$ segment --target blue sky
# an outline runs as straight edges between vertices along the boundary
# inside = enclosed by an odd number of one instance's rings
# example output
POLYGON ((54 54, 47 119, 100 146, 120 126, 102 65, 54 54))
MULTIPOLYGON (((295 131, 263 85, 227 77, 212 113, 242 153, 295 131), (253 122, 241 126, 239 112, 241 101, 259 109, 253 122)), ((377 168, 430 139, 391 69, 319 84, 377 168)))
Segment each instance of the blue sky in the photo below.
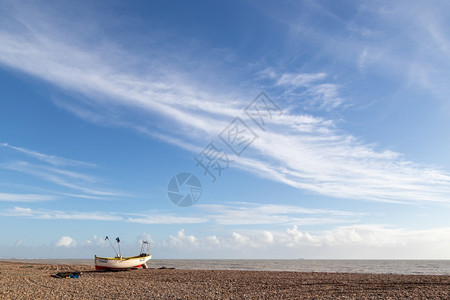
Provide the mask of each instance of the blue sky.
POLYGON ((446 1, 294 1, 270 2, 264 1, 129 2, 26 2, 0 1, 0 220, 1 226, 0 257, 83 258, 112 253, 103 239, 105 235, 121 237, 125 254, 137 252, 140 239, 152 240, 154 258, 415 258, 448 259, 450 247, 450 145, 448 137, 450 125, 449 85, 450 67, 449 5, 446 1), (202 197, 191 207, 178 207, 168 199, 167 186, 173 176, 185 172, 196 175, 202 184, 202 197), (229 164, 213 180, 195 161, 212 144, 229 164), (238 156, 222 140, 236 121, 245 125, 252 139, 238 156), (263 99, 277 109, 264 113, 264 127, 259 127, 245 112, 263 99))

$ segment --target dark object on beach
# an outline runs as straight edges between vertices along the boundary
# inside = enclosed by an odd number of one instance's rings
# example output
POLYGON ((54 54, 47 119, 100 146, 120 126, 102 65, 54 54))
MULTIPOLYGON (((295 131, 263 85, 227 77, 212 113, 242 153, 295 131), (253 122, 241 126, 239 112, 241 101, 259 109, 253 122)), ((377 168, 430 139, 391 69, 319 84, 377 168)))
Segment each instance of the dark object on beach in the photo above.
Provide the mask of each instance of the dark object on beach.
POLYGON ((49 276, 56 278, 62 279, 65 278, 77 278, 81 277, 82 272, 59 272, 59 273, 51 275, 49 276))
POLYGON ((163 266, 159 268, 157 269, 176 269, 173 267, 167 267, 163 266))

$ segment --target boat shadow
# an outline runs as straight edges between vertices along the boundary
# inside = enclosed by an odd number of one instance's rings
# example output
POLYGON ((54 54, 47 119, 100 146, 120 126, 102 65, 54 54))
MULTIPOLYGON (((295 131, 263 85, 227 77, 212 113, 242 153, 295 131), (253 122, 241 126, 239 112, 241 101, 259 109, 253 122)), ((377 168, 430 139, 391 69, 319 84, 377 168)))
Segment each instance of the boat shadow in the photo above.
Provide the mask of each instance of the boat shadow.
POLYGON ((175 269, 175 267, 169 267, 161 266, 163 267, 155 268, 146 268, 148 269, 140 268, 134 268, 116 269, 111 269, 93 270, 89 270, 81 272, 83 273, 107 273, 124 272, 128 271, 145 270, 154 270, 158 269, 163 270, 167 269, 167 270, 171 269, 175 269))

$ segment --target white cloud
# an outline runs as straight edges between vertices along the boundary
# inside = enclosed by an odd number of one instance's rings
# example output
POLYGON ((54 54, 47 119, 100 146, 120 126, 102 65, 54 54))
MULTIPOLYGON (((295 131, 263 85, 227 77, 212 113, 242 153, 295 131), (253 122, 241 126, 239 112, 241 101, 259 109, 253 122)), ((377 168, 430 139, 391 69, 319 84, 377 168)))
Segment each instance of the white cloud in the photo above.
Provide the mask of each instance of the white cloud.
POLYGON ((25 240, 20 239, 18 240, 14 243, 14 247, 21 247, 23 245, 24 241, 25 240))
POLYGON ((113 213, 89 212, 67 212, 55 210, 37 209, 25 208, 19 207, 15 207, 11 209, 4 209, 0 214, 4 216, 17 217, 26 217, 38 219, 52 219, 75 220, 85 220, 108 221, 120 221, 124 218, 113 213))
POLYGON ((97 165, 91 163, 80 161, 68 159, 52 155, 49 155, 37 152, 26 148, 13 146, 6 143, 1 143, 0 146, 15 150, 16 151, 20 152, 44 162, 57 166, 90 166, 92 167, 97 165))
POLYGON ((60 186, 79 191, 99 197, 117 196, 122 194, 117 192, 107 191, 88 187, 99 180, 91 176, 77 172, 40 165, 23 161, 14 161, 16 162, 5 163, 0 166, 0 168, 19 172, 32 175, 41 179, 51 182, 60 186))
MULTIPOLYGON (((52 194, 56 194, 60 197, 53 195, 25 194, 10 194, 4 193, 0 194, 0 201, 29 202, 46 201, 60 199, 66 196, 74 198, 95 199, 107 199, 116 196, 123 196, 126 194, 118 191, 104 190, 98 188, 102 183, 103 180, 94 176, 79 171, 80 168, 92 167, 97 165, 89 163, 55 156, 42 153, 29 149, 9 145, 3 142, 0 146, 5 148, 14 150, 22 155, 22 160, 12 160, 0 162, 0 169, 13 171, 27 174, 52 183, 68 190, 62 191, 53 191, 52 194), (36 159, 40 162, 36 163, 36 159), (44 162, 48 164, 46 164, 39 163, 44 162), (23 160, 28 158, 28 161, 23 160), (77 191, 74 194, 73 190, 77 191)), ((31 187, 26 187, 41 190, 41 188, 31 187)), ((130 194, 125 195, 130 196, 130 194)))
POLYGON ((109 221, 133 223, 146 224, 191 224, 214 223, 225 226, 269 224, 288 225, 292 224, 303 225, 335 224, 352 223, 356 222, 367 213, 331 210, 315 209, 311 209, 290 205, 261 204, 240 202, 225 205, 209 204, 195 205, 196 211, 189 215, 169 214, 159 211, 151 211, 147 213, 115 212, 93 212, 65 211, 45 209, 37 209, 17 207, 0 211, 0 215, 12 217, 21 217, 39 219, 80 220, 109 221))
MULTIPOLYGON (((336 19, 336 12, 326 5, 321 5, 295 2, 282 6, 275 11, 265 11, 267 17, 285 26, 289 35, 285 41, 286 47, 292 51, 301 48, 304 44, 313 45, 312 50, 321 53, 320 57, 334 61, 329 66, 333 69, 338 63, 340 70, 345 69, 346 73, 351 74, 355 71, 364 72, 362 76, 373 75, 379 76, 396 84, 396 90, 405 88, 411 89, 413 93, 417 93, 417 88, 422 88, 431 92, 430 97, 423 97, 423 101, 428 102, 434 98, 440 99, 442 104, 446 106, 448 114, 448 101, 449 87, 445 79, 449 76, 450 65, 449 54, 450 56, 449 21, 448 12, 450 7, 448 1, 436 1, 431 5, 424 1, 376 1, 348 5, 350 10, 356 10, 355 14, 349 18, 340 16, 336 19), (340 30, 329 30, 329 26, 314 26, 311 18, 318 17, 326 19, 340 30), (302 19, 291 13, 279 14, 288 10, 308 12, 302 19)), ((298 62, 302 65, 303 61, 298 62)))
MULTIPOLYGON (((157 239, 145 233, 138 236, 138 241, 145 240, 151 241, 153 255, 155 259, 172 258, 214 258, 255 259, 259 258, 286 259, 308 258, 317 259, 450 259, 449 253, 450 245, 450 228, 446 227, 421 230, 404 228, 378 224, 358 225, 341 226, 321 231, 307 231, 296 225, 287 227, 283 230, 249 229, 235 229, 223 231, 219 234, 196 233, 189 230, 180 229, 176 234, 160 235, 157 239)), ((87 256, 92 255, 93 251, 105 252, 104 248, 109 248, 109 244, 102 239, 95 236, 79 243, 69 236, 63 236, 54 243, 52 248, 66 247, 72 249, 70 253, 87 256)), ((128 242, 123 237, 122 253, 135 253, 140 246, 133 238, 128 237, 128 242)), ((18 240, 16 250, 29 249, 18 240)))
MULTIPOLYGON (((42 79, 67 90, 83 94, 87 99, 60 104, 74 112, 89 111, 91 120, 106 120, 112 124, 130 127, 189 150, 197 152, 205 146, 209 139, 222 131, 233 117, 240 115, 249 100, 239 91, 223 93, 219 90, 214 94, 199 81, 194 82, 184 73, 172 66, 167 70, 156 67, 143 75, 143 70, 133 68, 136 64, 127 68, 116 67, 134 55, 110 43, 106 49, 101 45, 87 47, 82 36, 71 34, 68 40, 55 18, 42 18, 42 11, 37 14, 19 9, 9 17, 21 26, 0 28, 0 63, 42 79), (156 126, 148 121, 157 118, 158 124, 167 124, 167 126, 156 126)), ((337 198, 411 203, 420 201, 449 202, 450 175, 436 167, 422 165, 403 159, 401 154, 386 150, 377 150, 375 146, 338 130, 331 121, 295 113, 291 110, 272 120, 271 129, 263 133, 233 165, 254 174, 298 188, 337 198)), ((299 74, 287 73, 278 76, 279 87, 306 86, 305 94, 312 104, 322 108, 331 109, 341 104, 344 98, 339 95, 339 84, 325 81, 327 73, 313 73, 299 74)), ((98 196, 109 196, 110 192, 83 187, 64 181, 47 172, 44 178, 64 186, 98 196)), ((142 56, 144 62, 152 59, 142 56)), ((368 45, 367 52, 372 54, 372 50, 368 45)), ((269 75, 274 79, 272 70, 269 75)), ((86 113, 77 113, 81 117, 86 113)))
POLYGON ((207 243, 213 246, 219 245, 220 244, 220 240, 218 239, 216 235, 206 236, 207 243))
POLYGON ((311 225, 338 223, 345 223, 354 222, 364 214, 361 213, 331 210, 309 209, 297 206, 288 205, 263 204, 239 202, 226 205, 216 204, 200 204, 196 206, 205 211, 204 217, 212 221, 222 225, 244 225, 267 224, 288 224, 311 225))
POLYGON ((88 239, 81 243, 82 246, 106 246, 107 244, 107 243, 104 238, 100 238, 96 236, 98 235, 94 235, 92 238, 88 239))
POLYGON ((140 234, 138 238, 139 245, 140 245, 142 241, 146 241, 152 243, 153 241, 152 237, 150 236, 152 235, 145 232, 144 232, 140 234))
POLYGON ((6 193, 0 193, 0 201, 9 202, 37 202, 48 201, 52 201, 57 199, 57 197, 52 195, 34 194, 26 194, 6 193))
POLYGON ((265 230, 267 231, 263 231, 264 239, 264 243, 267 244, 273 244, 274 242, 274 238, 273 234, 269 231, 265 230))
POLYGON ((161 214, 157 214, 147 215, 141 214, 140 217, 133 217, 125 219, 127 222, 145 224, 177 224, 200 223, 204 223, 208 221, 206 218, 192 217, 177 216, 173 215, 161 214))
POLYGON ((36 219, 84 220, 107 221, 115 221, 144 224, 188 224, 215 223, 226 226, 239 225, 272 224, 287 224, 310 225, 327 224, 350 223, 355 222, 365 214, 356 212, 329 210, 317 209, 311 209, 290 205, 261 204, 240 202, 225 205, 209 204, 195 205, 198 210, 190 215, 167 214, 163 212, 153 211, 147 213, 113 212, 91 212, 67 211, 44 209, 37 209, 17 207, 0 211, 0 215, 14 217, 24 217, 36 219))
POLYGON ((294 247, 300 245, 310 245, 317 246, 318 244, 318 238, 316 238, 312 237, 309 233, 300 231, 297 226, 298 225, 295 225, 291 228, 287 229, 285 234, 279 234, 279 238, 282 244, 286 245, 288 247, 294 247))
POLYGON ((55 246, 58 247, 64 247, 68 248, 75 247, 76 245, 76 241, 72 238, 68 236, 62 236, 57 242, 56 240, 55 246))
POLYGON ((358 66, 361 70, 362 69, 364 68, 367 61, 368 55, 368 50, 365 48, 364 48, 359 56, 358 61, 358 66))
POLYGON ((277 76, 272 70, 271 79, 278 78, 278 79, 275 85, 284 87, 286 90, 283 94, 284 97, 298 101, 300 98, 304 104, 304 108, 310 110, 310 109, 331 110, 336 108, 342 104, 344 100, 339 94, 339 85, 322 81, 327 77, 327 73, 301 73, 297 74, 291 73, 285 73, 277 76), (297 92, 298 88, 302 91, 297 92))
POLYGON ((179 230, 176 236, 172 235, 170 235, 168 242, 169 246, 181 247, 179 246, 186 247, 194 247, 198 246, 197 238, 195 236, 191 235, 186 235, 183 228, 179 230))
POLYGON ((117 221, 144 224, 189 224, 204 223, 208 221, 208 219, 204 217, 201 218, 197 217, 189 217, 162 213, 160 212, 150 212, 147 214, 143 213, 137 214, 138 213, 94 212, 64 211, 57 210, 24 208, 20 207, 13 207, 15 208, 0 210, 0 215, 12 217, 24 217, 36 219, 43 219, 76 220, 110 221, 117 221))
POLYGON ((229 233, 225 233, 220 236, 204 236, 186 235, 184 230, 180 230, 176 236, 170 235, 169 239, 155 242, 157 251, 174 251, 185 257, 203 257, 252 258, 295 258, 302 257, 307 258, 368 259, 449 259, 450 235, 450 228, 436 228, 424 230, 415 230, 389 227, 384 225, 362 225, 340 226, 333 229, 312 233, 300 230, 295 224, 284 231, 250 230, 233 231, 229 233), (208 253, 203 251, 208 248, 208 253))
POLYGON ((32 209, 30 208, 15 207, 12 209, 3 210, 2 215, 7 216, 17 216, 26 217, 33 216, 34 213, 32 209))
POLYGON ((238 244, 239 245, 246 245, 250 242, 250 238, 241 234, 237 233, 238 232, 233 232, 232 235, 234 242, 238 244))
POLYGON ((338 88, 339 90, 339 86, 335 84, 323 83, 310 87, 307 92, 311 99, 312 100, 308 101, 310 105, 317 106, 321 109, 325 109, 330 110, 335 108, 342 104, 343 100, 339 95, 338 88))
MULTIPOLYGON (((316 81, 319 81, 326 78, 328 74, 324 73, 300 73, 298 74, 288 73, 287 73, 280 75, 276 84, 277 85, 282 86, 295 87, 293 88, 302 87, 307 87, 309 86, 316 81)), ((272 77, 275 77, 274 73, 271 73, 272 77)))
MULTIPOLYGON (((429 91, 446 105, 449 91, 448 85, 445 79, 449 76, 450 62, 450 47, 448 13, 450 7, 446 1, 438 1, 431 5, 421 1, 396 1, 383 4, 384 9, 380 9, 380 3, 366 3, 358 7, 360 17, 353 19, 352 28, 364 28, 368 19, 376 21, 370 25, 375 28, 369 36, 363 36, 357 40, 347 41, 349 46, 345 48, 349 57, 353 56, 358 59, 358 64, 364 67, 364 71, 374 72, 386 77, 393 77, 397 80, 408 82, 409 87, 415 88, 420 87, 429 91), (355 52, 363 50, 359 55, 355 52)), ((429 102, 431 97, 424 97, 425 101, 429 102)))

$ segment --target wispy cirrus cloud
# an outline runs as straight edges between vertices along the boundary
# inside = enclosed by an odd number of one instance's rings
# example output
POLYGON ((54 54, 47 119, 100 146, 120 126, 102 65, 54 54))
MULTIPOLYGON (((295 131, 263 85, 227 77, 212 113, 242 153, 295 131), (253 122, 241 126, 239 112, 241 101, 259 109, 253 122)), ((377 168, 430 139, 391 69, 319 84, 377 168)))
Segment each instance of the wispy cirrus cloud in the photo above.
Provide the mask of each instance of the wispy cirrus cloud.
MULTIPOLYGON (((439 99, 449 112, 447 101, 449 90, 446 80, 449 75, 449 15, 449 3, 445 1, 435 1, 432 6, 423 1, 386 1, 342 4, 341 10, 344 14, 324 3, 298 2, 287 3, 274 10, 264 6, 257 7, 272 21, 283 26, 287 33, 285 44, 286 48, 294 52, 292 56, 296 55, 299 49, 306 51, 313 51, 312 57, 322 62, 326 61, 331 70, 337 67, 350 75, 357 71, 358 76, 364 77, 376 74, 373 78, 375 85, 380 77, 395 83, 395 90, 410 90, 414 93, 419 89, 431 92, 430 97, 424 97, 423 102, 434 98, 439 99), (330 26, 317 26, 314 19, 323 19, 329 21, 330 26), (301 11, 302 18, 290 11, 301 11), (305 45, 314 45, 306 48, 305 45)), ((288 57, 287 64, 293 64, 292 57, 288 57)), ((299 61, 298 66, 309 66, 309 63, 303 64, 299 61)), ((357 81, 353 75, 350 80, 357 81)))
MULTIPOLYGON (((116 192, 103 190, 91 186, 98 185, 102 180, 94 176, 84 173, 81 170, 88 167, 96 167, 95 164, 42 153, 37 151, 7 144, 8 143, 0 143, 0 150, 12 150, 18 154, 11 157, 5 156, 0 164, 0 169, 23 173, 54 184, 60 188, 62 187, 69 190, 61 191, 56 189, 45 191, 53 195, 40 198, 44 199, 51 198, 51 199, 62 198, 66 196, 75 198, 94 199, 104 199, 111 196, 120 195, 116 192)), ((21 188, 41 190, 41 188, 26 186, 21 188)), ((10 181, 9 185, 19 187, 10 181)), ((21 198, 31 200, 30 196, 21 198)))
MULTIPOLYGON (((33 176, 37 179, 51 183, 55 187, 45 190, 46 195, 41 195, 33 194, 23 195, 23 193, 16 193, 17 196, 4 194, 3 201, 15 202, 19 201, 26 202, 37 201, 41 198, 41 201, 61 199, 68 197, 86 199, 106 199, 124 194, 117 191, 113 191, 103 190, 97 186, 102 183, 102 180, 85 172, 86 168, 96 167, 95 164, 90 163, 47 154, 33 150, 17 146, 13 146, 6 143, 0 143, 0 150, 7 151, 12 149, 15 153, 13 157, 6 156, 0 163, 0 169, 8 171, 12 171, 33 176)), ((43 190, 42 188, 27 186, 21 186, 9 181, 8 188, 24 188, 34 190, 43 190)))
POLYGON ((35 202, 52 201, 57 199, 58 198, 54 195, 36 194, 6 193, 0 193, 0 202, 35 202))
POLYGON ((285 73, 280 76, 274 75, 276 74, 271 74, 271 78, 278 77, 279 77, 276 83, 277 86, 286 86, 295 88, 306 87, 311 86, 312 83, 325 79, 328 75, 325 73, 301 73, 297 74, 289 73, 285 73))
MULTIPOLYGON (((47 154, 33 150, 2 143, 0 148, 12 150, 19 154, 19 159, 9 158, 5 158, 0 164, 0 169, 17 172, 33 176, 37 179, 45 181, 54 185, 54 188, 46 190, 47 195, 29 194, 25 195, 20 193, 14 194, 4 194, 3 201, 16 202, 21 201, 21 202, 44 201, 60 199, 67 197, 85 199, 109 199, 116 196, 130 195, 132 194, 99 188, 97 187, 102 184, 104 180, 86 173, 86 168, 97 167, 95 164, 90 163, 47 154)), ((10 181, 8 187, 17 187, 35 190, 42 190, 42 188, 16 185, 10 181)))
POLYGON ((252 225, 256 224, 281 225, 291 224, 302 225, 310 225, 344 223, 355 223, 366 214, 357 212, 331 210, 311 209, 290 205, 268 204, 261 204, 242 202, 237 203, 230 203, 226 205, 210 204, 197 205, 197 210, 189 214, 169 214, 159 211, 153 211, 136 213, 130 212, 90 212, 68 211, 45 209, 36 209, 21 207, 15 207, 11 209, 6 209, 0 212, 3 216, 18 217, 23 217, 37 219, 93 220, 100 221, 115 221, 144 224, 185 224, 214 223, 225 226, 242 225, 252 225))
POLYGON ((203 204, 197 205, 200 209, 205 211, 205 217, 212 220, 217 223, 223 225, 243 225, 266 224, 284 224, 311 225, 341 223, 353 223, 358 222, 358 219, 364 215, 363 213, 331 210, 309 209, 297 206, 287 205, 263 204, 240 202, 238 203, 231 203, 227 205, 215 204, 203 204))
POLYGON ((98 221, 115 221, 144 224, 189 224, 204 223, 208 221, 206 218, 200 217, 189 217, 171 214, 166 214, 161 212, 147 213, 139 213, 93 212, 67 211, 44 209, 35 209, 23 207, 16 207, 9 209, 5 209, 0 212, 0 215, 11 217, 19 217, 35 219, 69 220, 76 220, 83 221, 87 220, 98 221))
POLYGON ((69 159, 47 154, 42 153, 32 150, 21 147, 14 146, 7 143, 1 143, 0 146, 11 149, 37 159, 55 166, 86 166, 95 167, 96 165, 91 163, 69 159))
POLYGON ((380 7, 379 3, 366 3, 358 7, 358 16, 353 22, 353 28, 362 28, 369 21, 378 28, 359 40, 362 49, 360 57, 366 70, 375 65, 381 69, 384 74, 394 75, 406 80, 409 86, 417 86, 429 90, 437 98, 446 103, 449 90, 444 78, 449 76, 449 66, 450 48, 448 12, 450 7, 447 1, 437 1, 431 6, 425 2, 419 1, 412 2, 406 1, 386 2, 380 7))
POLYGON ((85 212, 68 212, 56 210, 39 209, 35 209, 22 207, 15 207, 10 209, 5 209, 0 213, 4 216, 15 217, 21 217, 37 219, 47 219, 70 220, 84 220, 107 221, 118 221, 122 220, 122 217, 111 213, 85 212))
POLYGON ((126 222, 144 224, 191 224, 204 223, 208 221, 208 219, 204 217, 189 217, 176 215, 156 214, 150 215, 152 214, 142 214, 132 217, 126 218, 126 222))
POLYGON ((328 75, 322 72, 320 73, 286 73, 279 75, 272 71, 269 78, 276 80, 275 86, 282 87, 284 88, 283 97, 294 99, 302 99, 303 104, 305 109, 311 109, 330 110, 335 109, 341 105, 345 100, 339 95, 339 90, 340 86, 337 84, 324 81, 328 75))
MULTIPOLYGON (((77 172, 40 165, 23 161, 15 161, 13 162, 5 163, 0 165, 2 169, 15 171, 31 175, 43 180, 56 184, 58 186, 85 193, 89 196, 102 197, 118 195, 121 193, 111 191, 101 190, 89 186, 100 180, 91 176, 77 172)), ((73 196, 76 194, 68 193, 73 196)))
MULTIPOLYGON (((211 93, 200 81, 191 81, 183 71, 173 67, 168 71, 154 63, 155 68, 145 72, 134 64, 124 68, 122 63, 135 54, 109 43, 107 49, 100 44, 90 48, 82 36, 71 35, 70 41, 55 17, 41 12, 34 14, 19 6, 9 18, 11 22, 20 26, 0 28, 0 61, 3 65, 39 78, 68 91, 84 95, 83 99, 75 98, 71 104, 62 101, 60 105, 82 117, 87 115, 89 121, 102 122, 132 128, 192 151, 201 149, 207 139, 220 133, 250 100, 239 91, 211 93), (116 51, 108 51, 112 47, 116 51)), ((258 133, 260 137, 251 146, 245 156, 235 160, 234 166, 267 179, 332 197, 407 203, 416 202, 448 202, 450 191, 450 175, 439 168, 420 164, 404 159, 402 154, 386 150, 378 150, 375 146, 338 129, 333 121, 299 113, 294 109, 287 109, 283 115, 273 119, 270 131, 258 133)), ((271 73, 274 88, 284 87, 295 91, 299 86, 304 88, 297 96, 305 97, 320 108, 331 109, 340 105, 344 101, 339 92, 340 84, 326 81, 328 74, 321 73, 287 73, 281 74, 271 73)), ((47 173, 48 178, 58 184, 92 194, 103 195, 101 191, 82 189, 67 182, 54 179, 53 175, 47 173)), ((144 62, 152 61, 151 57, 142 56, 144 62)), ((365 59, 372 51, 368 48, 365 59)))

